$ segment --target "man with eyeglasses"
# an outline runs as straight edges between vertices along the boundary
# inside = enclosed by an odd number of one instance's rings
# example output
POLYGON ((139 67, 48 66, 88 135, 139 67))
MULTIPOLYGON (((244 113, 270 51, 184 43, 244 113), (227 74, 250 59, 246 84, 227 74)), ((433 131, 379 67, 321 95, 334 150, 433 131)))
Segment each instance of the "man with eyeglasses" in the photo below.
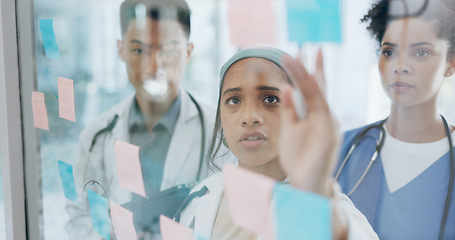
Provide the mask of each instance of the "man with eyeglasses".
MULTIPOLYGON (((122 39, 117 42, 119 58, 125 63, 129 80, 136 90, 134 96, 113 107, 85 128, 80 137, 80 156, 75 177, 82 193, 83 202, 78 206, 66 206, 71 218, 66 227, 70 238, 77 238, 92 235, 92 224, 88 216, 86 187, 118 204, 131 203, 135 206, 141 205, 145 198, 120 187, 116 168, 115 143, 117 139, 140 147, 140 160, 146 195, 149 199, 164 190, 180 184, 185 184, 206 178, 209 171, 205 160, 208 143, 213 128, 215 110, 197 101, 178 86, 184 75, 184 71, 193 50, 193 44, 189 42, 190 26, 190 10, 185 0, 127 0, 120 6, 120 14, 122 39)), ((146 239, 158 232, 157 225, 150 226, 140 221, 142 216, 147 216, 149 209, 134 210, 136 229, 139 233, 141 239, 146 239)), ((153 206, 158 209, 163 206, 153 206)))

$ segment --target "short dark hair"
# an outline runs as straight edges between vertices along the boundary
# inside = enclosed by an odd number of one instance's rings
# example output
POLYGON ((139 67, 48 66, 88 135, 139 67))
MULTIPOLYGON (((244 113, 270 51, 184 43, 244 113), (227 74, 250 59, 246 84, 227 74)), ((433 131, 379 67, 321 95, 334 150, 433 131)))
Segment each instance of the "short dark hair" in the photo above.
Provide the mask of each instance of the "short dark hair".
POLYGON ((156 20, 174 20, 178 21, 181 25, 188 39, 191 31, 191 26, 190 17, 191 13, 188 5, 185 0, 125 0, 120 7, 120 19, 121 31, 122 37, 126 32, 128 27, 132 19, 136 19, 136 6, 141 4, 145 6, 147 14, 147 17, 156 20))
MULTIPOLYGON (((426 7, 422 11, 418 11, 415 16, 411 15, 403 14, 400 16, 390 15, 389 13, 391 0, 379 0, 377 3, 373 4, 371 9, 368 12, 360 21, 368 23, 367 29, 373 36, 380 46, 383 39, 387 26, 391 21, 411 17, 420 18, 429 21, 435 21, 435 32, 439 38, 447 40, 449 44, 449 49, 447 58, 450 60, 454 59, 455 51, 455 1, 451 0, 429 0, 421 7, 426 7)), ((401 0, 405 2, 410 0, 401 0)))

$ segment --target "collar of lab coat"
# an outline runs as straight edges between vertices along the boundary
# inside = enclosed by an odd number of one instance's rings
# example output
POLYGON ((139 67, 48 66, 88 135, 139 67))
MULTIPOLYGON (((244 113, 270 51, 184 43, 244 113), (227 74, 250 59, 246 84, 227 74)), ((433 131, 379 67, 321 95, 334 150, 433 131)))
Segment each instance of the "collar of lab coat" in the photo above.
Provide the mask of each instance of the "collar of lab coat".
MULTIPOLYGON (((198 191, 204 186, 208 187, 209 192, 205 195, 194 201, 188 206, 182 214, 182 217, 180 223, 184 225, 189 226, 194 218, 194 229, 195 233, 208 239, 212 239, 211 238, 212 233, 219 207, 224 190, 224 181, 222 172, 217 172, 202 182, 191 191, 193 192, 198 191)), ((265 240, 262 236, 258 236, 257 240, 265 240)))
MULTIPOLYGON (((161 188, 162 190, 177 184, 176 180, 182 172, 187 170, 182 168, 186 160, 192 146, 193 141, 197 135, 202 138, 195 142, 196 150, 200 153, 201 144, 201 140, 205 140, 206 136, 201 136, 201 127, 206 127, 205 124, 201 124, 198 116, 198 110, 194 103, 186 92, 180 90, 180 92, 182 99, 179 116, 171 140, 165 163, 163 176, 164 176, 161 188)), ((199 164, 200 154, 197 154, 198 158, 194 159, 199 164)))
POLYGON ((190 226, 194 219, 194 229, 195 233, 208 239, 210 239, 218 210, 221 198, 224 191, 224 185, 223 176, 221 172, 217 172, 202 182, 193 189, 192 192, 200 191, 202 187, 206 186, 208 190, 207 194, 191 202, 183 212, 181 218, 180 223, 187 226, 190 226))
MULTIPOLYGON (((178 118, 175 127, 171 140, 165 163, 161 188, 161 190, 171 187, 177 184, 177 180, 182 171, 187 171, 182 169, 183 166, 191 149, 192 145, 197 147, 198 150, 201 146, 200 137, 195 145, 192 144, 195 136, 201 134, 201 125, 198 116, 198 110, 186 91, 179 89, 179 93, 181 97, 181 101, 178 118)), ((129 99, 119 104, 114 110, 113 118, 115 115, 119 115, 119 121, 111 132, 116 139, 126 142, 130 142, 129 125, 129 115, 135 96, 133 94, 129 99)), ((197 161, 199 164, 199 153, 198 155, 197 161)), ((202 139, 206 139, 204 135, 202 139)))
MULTIPOLYGON (((123 101, 113 108, 113 114, 111 114, 112 118, 107 121, 111 122, 115 115, 118 115, 120 122, 113 128, 113 135, 117 137, 120 140, 127 142, 130 140, 128 129, 129 130, 128 123, 129 125, 129 114, 135 100, 135 94, 133 94, 127 98, 127 100, 123 101)), ((186 123, 199 114, 195 105, 194 105, 187 92, 179 88, 179 96, 181 97, 181 101, 177 123, 176 124, 182 123, 186 123)))

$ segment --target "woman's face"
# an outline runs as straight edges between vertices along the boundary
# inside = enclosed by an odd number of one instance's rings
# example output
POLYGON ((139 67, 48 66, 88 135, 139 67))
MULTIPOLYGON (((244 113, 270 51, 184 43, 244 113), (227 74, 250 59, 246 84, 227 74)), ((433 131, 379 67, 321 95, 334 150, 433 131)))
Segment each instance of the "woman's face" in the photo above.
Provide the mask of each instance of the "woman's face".
POLYGON ((221 121, 225 137, 229 148, 238 159, 241 166, 261 166, 273 160, 278 160, 278 149, 277 145, 280 132, 280 89, 287 84, 287 79, 283 71, 275 64, 269 61, 258 58, 247 58, 233 64, 227 72, 225 76, 222 88, 220 102, 220 107, 221 121))
POLYGON ((435 23, 417 18, 409 18, 392 21, 388 24, 381 46, 379 65, 379 69, 383 87, 386 93, 395 105, 403 107, 408 107, 429 104, 436 104, 438 92, 445 75, 449 70, 450 65, 447 61, 448 47, 448 41, 440 38, 436 35, 435 27, 435 23))

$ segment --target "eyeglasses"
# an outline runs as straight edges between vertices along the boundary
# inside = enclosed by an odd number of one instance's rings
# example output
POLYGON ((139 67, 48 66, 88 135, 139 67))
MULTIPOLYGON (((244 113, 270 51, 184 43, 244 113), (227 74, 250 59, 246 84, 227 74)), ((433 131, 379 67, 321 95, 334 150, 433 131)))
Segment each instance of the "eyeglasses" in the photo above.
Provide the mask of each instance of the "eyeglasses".
POLYGON ((165 63, 172 63, 179 55, 180 54, 180 50, 174 49, 161 49, 159 50, 158 50, 156 55, 157 61, 161 61, 165 63))
MULTIPOLYGON (((156 51, 156 55, 154 55, 154 56, 158 62, 167 63, 172 63, 178 58, 182 51, 182 50, 179 46, 175 46, 171 45, 173 46, 162 46, 158 49, 156 51)), ((135 56, 139 58, 150 57, 152 52, 153 51, 151 47, 147 47, 143 46, 145 47, 140 47, 134 48, 130 51, 133 52, 135 56)))

